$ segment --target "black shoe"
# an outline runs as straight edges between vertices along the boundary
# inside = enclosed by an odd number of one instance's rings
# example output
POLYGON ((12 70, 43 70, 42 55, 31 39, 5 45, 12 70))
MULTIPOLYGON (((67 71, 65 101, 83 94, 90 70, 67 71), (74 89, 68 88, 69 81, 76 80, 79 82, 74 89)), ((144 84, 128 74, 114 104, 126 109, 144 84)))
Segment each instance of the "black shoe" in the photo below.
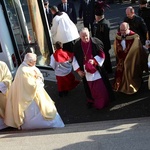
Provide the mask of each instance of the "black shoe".
POLYGON ((63 92, 59 92, 59 97, 66 97, 68 95, 68 91, 61 91, 63 92))
POLYGON ((63 92, 59 92, 58 96, 59 94, 59 97, 63 97, 63 92))
POLYGON ((68 94, 68 91, 64 91, 63 94, 65 96, 69 95, 68 94))
POLYGON ((87 104, 87 108, 89 109, 93 107, 93 103, 89 102, 87 104))

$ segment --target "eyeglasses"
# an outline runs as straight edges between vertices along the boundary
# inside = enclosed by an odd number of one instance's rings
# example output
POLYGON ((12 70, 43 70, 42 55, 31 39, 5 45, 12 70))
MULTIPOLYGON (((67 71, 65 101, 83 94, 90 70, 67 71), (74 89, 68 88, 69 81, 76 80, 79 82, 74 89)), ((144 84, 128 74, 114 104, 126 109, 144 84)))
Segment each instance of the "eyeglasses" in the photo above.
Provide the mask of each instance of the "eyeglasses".
POLYGON ((126 29, 121 29, 119 30, 123 32, 127 31, 127 27, 126 29))

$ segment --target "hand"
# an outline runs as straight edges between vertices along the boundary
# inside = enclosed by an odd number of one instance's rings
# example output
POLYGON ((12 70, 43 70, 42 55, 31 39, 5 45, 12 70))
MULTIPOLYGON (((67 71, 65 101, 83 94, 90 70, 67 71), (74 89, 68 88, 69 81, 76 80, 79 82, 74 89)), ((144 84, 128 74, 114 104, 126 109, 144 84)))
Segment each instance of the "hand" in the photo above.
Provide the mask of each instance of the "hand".
POLYGON ((71 62, 72 64, 72 59, 71 58, 68 60, 70 64, 71 62))
POLYGON ((150 46, 150 40, 146 40, 145 43, 145 45, 148 49, 150 46))
POLYGON ((83 19, 84 18, 79 18, 79 21, 82 21, 83 19))
POLYGON ((81 71, 78 71, 79 76, 82 78, 85 76, 85 72, 84 72, 80 70, 81 71))
POLYGON ((89 61, 88 62, 93 65, 94 65, 94 61, 95 62, 93 59, 89 59, 89 61))

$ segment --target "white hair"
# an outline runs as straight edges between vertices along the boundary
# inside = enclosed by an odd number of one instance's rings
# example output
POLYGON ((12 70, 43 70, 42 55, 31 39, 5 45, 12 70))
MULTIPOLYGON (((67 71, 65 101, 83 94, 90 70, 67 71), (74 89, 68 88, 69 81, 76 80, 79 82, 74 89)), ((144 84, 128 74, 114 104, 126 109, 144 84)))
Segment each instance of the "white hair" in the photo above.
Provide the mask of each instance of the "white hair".
POLYGON ((80 34, 84 33, 88 33, 89 35, 89 29, 85 27, 80 30, 80 34))
POLYGON ((27 53, 24 58, 24 60, 28 65, 29 62, 33 62, 36 61, 37 57, 37 55, 33 53, 27 53))

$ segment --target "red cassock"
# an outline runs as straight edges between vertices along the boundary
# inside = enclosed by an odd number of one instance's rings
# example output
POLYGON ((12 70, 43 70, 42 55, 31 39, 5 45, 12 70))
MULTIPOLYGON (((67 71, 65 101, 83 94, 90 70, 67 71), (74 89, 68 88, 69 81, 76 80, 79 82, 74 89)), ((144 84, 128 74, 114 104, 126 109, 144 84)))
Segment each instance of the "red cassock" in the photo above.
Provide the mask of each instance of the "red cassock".
POLYGON ((54 54, 51 57, 51 61, 50 65, 52 66, 55 71, 55 73, 57 81, 58 91, 60 92, 65 91, 69 91, 75 88, 80 82, 81 81, 76 80, 76 79, 73 73, 72 72, 72 67, 71 60, 72 62, 73 53, 70 53, 66 51, 64 51, 61 49, 57 50, 56 50, 54 54))

